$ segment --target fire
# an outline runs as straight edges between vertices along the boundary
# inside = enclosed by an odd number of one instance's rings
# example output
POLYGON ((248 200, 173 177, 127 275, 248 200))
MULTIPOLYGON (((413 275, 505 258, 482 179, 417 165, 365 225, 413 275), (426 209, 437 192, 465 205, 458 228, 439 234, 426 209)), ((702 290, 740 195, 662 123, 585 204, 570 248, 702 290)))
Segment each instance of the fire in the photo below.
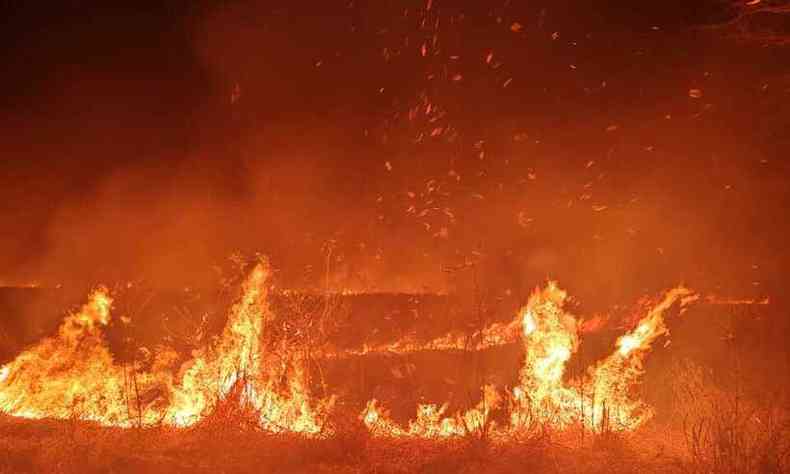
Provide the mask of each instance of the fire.
MULTIPOLYGON (((31 418, 69 418, 75 416, 108 424, 125 425, 129 419, 131 409, 126 402, 129 377, 125 367, 115 364, 104 340, 101 329, 109 323, 112 300, 105 288, 99 288, 91 294, 87 303, 78 311, 68 316, 60 327, 56 336, 45 339, 0 369, 3 376, 0 380, 0 410, 14 415, 31 418)), ((140 382, 147 385, 151 381, 146 377, 140 382)))
POLYGON ((120 365, 114 361, 102 333, 102 328, 110 322, 112 299, 106 289, 95 290, 81 310, 67 317, 55 337, 45 339, 0 369, 0 410, 11 415, 33 418, 79 418, 116 426, 160 423, 182 427, 194 424, 208 416, 235 393, 239 393, 238 402, 257 415, 260 426, 267 430, 320 433, 322 425, 322 417, 332 400, 321 402, 315 408, 309 397, 303 361, 296 357, 287 358, 285 374, 273 372, 274 363, 265 364, 261 345, 266 324, 271 322, 272 316, 267 304, 269 267, 265 260, 255 267, 243 285, 240 299, 232 308, 226 325, 217 343, 204 349, 183 365, 177 377, 167 366, 173 355, 165 351, 161 352, 149 371, 143 371, 140 367, 120 365), (284 374, 285 388, 278 382, 284 374))
MULTIPOLYGON (((357 349, 334 350, 330 349, 323 351, 321 355, 326 358, 340 358, 354 356, 363 356, 371 354, 391 354, 402 355, 425 351, 445 351, 449 350, 468 351, 477 351, 518 342, 522 338, 532 333, 537 328, 532 311, 528 307, 522 310, 523 316, 521 320, 515 319, 506 324, 494 323, 471 335, 463 334, 449 333, 426 342, 418 341, 414 338, 404 338, 387 344, 367 345, 357 349)), ((704 300, 706 304, 735 306, 742 305, 768 305, 771 301, 767 297, 760 300, 739 299, 709 295, 704 300)), ((587 320, 577 321, 581 333, 591 333, 600 330, 609 320, 608 315, 597 315, 587 320)), ((624 352, 630 352, 629 345, 633 344, 638 345, 639 341, 626 336, 621 344, 625 346, 624 352)), ((700 298, 694 297, 695 302, 700 298)))
POLYGON ((524 313, 522 321, 523 333, 524 337, 528 337, 537 329, 537 325, 534 319, 534 317, 528 308, 524 313))
POLYGON ((418 406, 416 418, 409 422, 408 428, 403 428, 392 420, 376 399, 370 400, 360 418, 373 435, 379 436, 400 437, 442 438, 454 436, 463 436, 469 433, 475 433, 485 429, 490 421, 490 413, 500 405, 501 397, 494 386, 488 385, 483 388, 483 398, 478 405, 462 413, 457 413, 449 417, 445 416, 448 405, 422 404, 418 406))
MULTIPOLYGON (((173 351, 161 350, 145 371, 139 364, 115 362, 102 332, 110 322, 113 299, 105 288, 95 290, 81 309, 66 317, 55 336, 43 340, 0 368, 0 412, 30 418, 79 418, 114 426, 163 424, 185 428, 229 409, 251 416, 263 429, 274 432, 295 432, 313 435, 324 433, 325 420, 335 399, 315 400, 310 394, 306 356, 269 336, 275 318, 269 306, 269 265, 263 260, 249 273, 241 288, 240 296, 229 312, 227 323, 216 342, 198 351, 176 371, 173 366, 177 356, 173 351)), ((464 411, 448 414, 448 403, 418 405, 415 418, 404 427, 394 422, 376 399, 369 401, 359 420, 376 436, 442 438, 490 431, 506 435, 540 426, 561 429, 577 424, 591 430, 634 430, 652 416, 651 408, 633 394, 643 373, 643 362, 656 338, 669 333, 663 315, 674 305, 686 306, 698 297, 683 286, 667 292, 657 304, 651 305, 633 329, 616 340, 612 354, 588 369, 585 376, 569 381, 565 368, 580 346, 584 323, 564 309, 568 294, 551 281, 544 289, 536 289, 511 323, 497 323, 480 330, 472 338, 449 334, 423 344, 406 341, 360 351, 329 351, 322 356, 335 357, 379 351, 406 352, 429 349, 438 350, 454 349, 479 350, 521 339, 525 357, 516 386, 504 393, 489 385, 483 387, 480 403, 464 411), (506 400, 510 422, 497 426, 491 415, 504 404, 506 400)))
POLYGON ((526 355, 525 362, 520 373, 520 384, 513 392, 514 408, 511 413, 511 423, 514 428, 528 426, 535 422, 565 426, 569 421, 577 406, 573 391, 565 386, 563 378, 566 364, 578 347, 579 339, 576 321, 571 315, 564 312, 562 307, 568 295, 551 281, 543 291, 534 291, 524 311, 523 326, 523 341, 526 355))
MULTIPOLYGON (((677 302, 683 307, 698 298, 690 290, 680 287, 667 292, 659 303, 652 307, 632 331, 618 339, 614 353, 590 369, 581 380, 565 380, 566 365, 580 345, 581 323, 563 308, 568 294, 551 281, 543 290, 536 289, 514 322, 521 325, 521 336, 525 351, 525 360, 520 373, 519 382, 510 395, 510 426, 496 428, 499 434, 508 434, 539 426, 560 429, 576 424, 595 431, 609 430, 618 431, 634 430, 652 416, 651 409, 638 399, 632 399, 632 392, 641 377, 643 360, 655 339, 668 332, 663 319, 664 313, 677 302)), ((489 422, 490 411, 499 405, 501 398, 494 388, 486 386, 481 403, 466 412, 444 417, 447 405, 419 405, 416 418, 410 422, 408 429, 399 426, 392 421, 374 399, 362 413, 362 420, 373 434, 389 436, 444 437, 465 434, 483 429, 489 422)))
POLYGON ((328 358, 340 358, 354 356, 363 356, 373 354, 394 354, 401 355, 425 351, 478 351, 513 343, 519 340, 521 330, 519 321, 514 320, 506 324, 494 323, 470 335, 466 334, 449 333, 426 342, 421 342, 411 338, 404 338, 388 344, 372 345, 366 345, 358 349, 336 350, 325 350, 321 356, 328 358))
POLYGON ((535 422, 561 428, 577 422, 592 430, 634 430, 651 416, 650 410, 640 401, 631 399, 631 391, 639 382, 644 358, 654 340, 668 331, 664 323, 664 313, 678 301, 683 306, 695 300, 696 296, 688 289, 680 287, 667 292, 659 303, 652 307, 632 331, 616 340, 616 352, 589 370, 587 377, 566 383, 564 377, 566 364, 578 347, 580 330, 576 318, 562 309, 567 295, 551 282, 545 290, 534 292, 527 306, 527 314, 537 314, 537 324, 525 318, 524 339, 526 358, 520 377, 521 383, 513 392, 514 406, 510 419, 514 428, 526 427, 535 422))
POLYGON ((377 399, 371 399, 367 404, 365 409, 361 414, 360 418, 366 426, 374 435, 391 436, 403 436, 409 433, 392 421, 388 414, 380 405, 377 399))

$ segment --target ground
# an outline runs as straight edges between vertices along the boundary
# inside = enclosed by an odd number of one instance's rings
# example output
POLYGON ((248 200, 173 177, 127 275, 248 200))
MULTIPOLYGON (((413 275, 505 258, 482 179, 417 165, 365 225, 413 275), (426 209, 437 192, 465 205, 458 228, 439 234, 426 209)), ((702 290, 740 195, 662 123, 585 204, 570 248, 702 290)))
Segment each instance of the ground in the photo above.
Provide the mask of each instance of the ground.
POLYGON ((412 440, 373 438, 363 429, 346 428, 340 434, 322 439, 310 439, 296 435, 276 435, 253 429, 223 424, 208 424, 185 430, 166 428, 134 429, 104 428, 80 421, 29 420, 3 417, 0 422, 0 473, 235 473, 258 472, 301 473, 473 473, 568 472, 602 473, 623 472, 687 472, 692 469, 681 449, 671 447, 672 438, 649 427, 633 435, 600 437, 587 433, 584 440, 577 434, 552 435, 502 442, 470 438, 447 440, 412 440))

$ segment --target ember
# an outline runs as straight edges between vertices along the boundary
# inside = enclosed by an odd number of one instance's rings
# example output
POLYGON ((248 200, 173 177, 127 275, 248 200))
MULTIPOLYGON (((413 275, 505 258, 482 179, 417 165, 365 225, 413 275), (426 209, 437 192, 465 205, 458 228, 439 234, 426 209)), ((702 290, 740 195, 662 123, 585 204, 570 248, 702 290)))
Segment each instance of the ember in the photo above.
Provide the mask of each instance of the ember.
POLYGON ((790 81, 788 0, 724 0, 688 5, 684 2, 571 2, 442 0, 285 2, 195 0, 170 2, 4 2, 0 155, 0 473, 107 472, 282 472, 361 473, 664 472, 713 473, 790 472, 790 310, 785 297, 788 250, 790 81))

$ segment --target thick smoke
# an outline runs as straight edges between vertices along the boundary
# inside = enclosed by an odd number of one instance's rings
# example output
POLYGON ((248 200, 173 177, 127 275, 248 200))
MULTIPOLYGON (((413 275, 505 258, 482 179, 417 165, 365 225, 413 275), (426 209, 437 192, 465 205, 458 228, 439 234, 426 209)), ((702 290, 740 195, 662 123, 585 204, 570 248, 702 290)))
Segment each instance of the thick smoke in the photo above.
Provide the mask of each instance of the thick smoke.
MULTIPOLYGON (((765 293, 780 269, 778 219, 788 194, 778 150, 764 148, 757 137, 736 131, 750 126, 774 89, 754 87, 759 57, 740 67, 735 81, 730 59, 706 59, 725 45, 695 44, 681 33, 662 46, 647 36, 632 48, 611 48, 628 31, 585 37, 593 22, 552 13, 521 18, 518 11, 499 11, 502 23, 459 19, 460 7, 428 12, 444 22, 430 53, 420 53, 425 33, 418 19, 336 5, 324 6, 329 17, 294 7, 276 9, 262 2, 196 10, 156 30, 165 38, 139 37, 139 43, 109 34, 116 56, 89 55, 79 67, 67 58, 107 30, 88 31, 77 39, 64 29, 41 52, 55 71, 20 97, 2 118, 9 135, 2 154, 18 158, 3 166, 2 282, 79 286, 142 279, 164 288, 213 285, 231 254, 268 253, 284 286, 310 288, 323 286, 329 267, 333 287, 362 291, 468 291, 481 282, 492 291, 523 295, 547 277, 558 279, 582 300, 605 304, 682 282, 720 292, 765 293), (491 44, 476 42, 474 28, 501 29, 491 44), (425 116, 426 103, 443 111, 439 119, 409 116, 412 107, 425 116), (688 59, 664 61, 681 44, 688 49, 688 59), (629 65, 665 64, 649 73, 629 65), (590 59, 601 49, 612 52, 597 64, 590 59), (518 18, 525 32, 509 26, 518 18)), ((119 31, 134 32, 134 23, 116 20, 119 31)), ((754 53, 736 50, 744 60, 754 53)))

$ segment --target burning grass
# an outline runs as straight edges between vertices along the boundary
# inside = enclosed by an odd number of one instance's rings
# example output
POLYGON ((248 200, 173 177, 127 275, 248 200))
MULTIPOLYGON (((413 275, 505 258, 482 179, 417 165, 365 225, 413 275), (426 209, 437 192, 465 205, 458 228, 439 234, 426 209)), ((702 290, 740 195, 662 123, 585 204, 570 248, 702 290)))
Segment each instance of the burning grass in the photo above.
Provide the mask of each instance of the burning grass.
MULTIPOLYGON (((477 332, 485 347, 521 338, 524 361, 513 388, 486 385, 465 410, 450 413, 447 403, 417 405, 415 417, 405 423, 390 416, 385 404, 372 398, 364 408, 344 403, 329 391, 319 366, 321 397, 315 393, 310 370, 318 358, 343 356, 314 335, 298 337, 300 332, 321 327, 333 315, 328 302, 317 321, 278 321, 269 305, 269 267, 263 260, 250 271, 229 311, 226 325, 214 342, 198 349, 180 364, 174 351, 161 347, 147 364, 116 362, 102 334, 111 317, 112 297, 105 289, 97 289, 82 308, 66 318, 55 336, 40 341, 0 369, 0 447, 2 472, 247 472, 265 470, 280 472, 521 472, 525 470, 567 472, 785 472, 790 466, 790 418, 781 401, 761 405, 737 389, 733 394, 706 379, 693 363, 682 366, 672 381, 674 400, 665 420, 654 419, 654 408, 641 398, 639 388, 652 343, 668 332, 664 316, 674 307, 682 311, 698 297, 687 288, 673 288, 648 306, 633 327, 619 337, 607 355, 573 377, 566 373, 568 362, 582 344, 580 321, 566 309, 567 294, 554 283, 536 290, 510 324, 494 324, 477 332)), ((410 353, 422 349, 411 342, 392 344, 387 351, 410 353)), ((444 337, 427 342, 427 349, 444 348, 457 338, 444 337)), ((480 344, 466 342, 464 350, 480 350, 480 344)), ((351 351, 358 358, 367 352, 351 351)))

